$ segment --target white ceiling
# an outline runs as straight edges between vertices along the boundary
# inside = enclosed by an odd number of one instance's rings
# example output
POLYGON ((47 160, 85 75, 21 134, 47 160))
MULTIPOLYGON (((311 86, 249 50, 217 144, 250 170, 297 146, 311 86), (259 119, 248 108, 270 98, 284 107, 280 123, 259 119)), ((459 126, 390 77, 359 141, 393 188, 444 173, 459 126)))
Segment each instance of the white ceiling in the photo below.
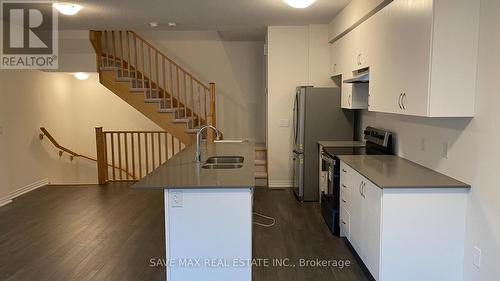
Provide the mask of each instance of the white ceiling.
POLYGON ((144 30, 150 30, 149 23, 154 22, 161 23, 157 29, 166 30, 212 30, 217 31, 229 41, 232 37, 236 40, 262 40, 265 33, 265 27, 271 25, 298 25, 327 23, 331 21, 338 12, 348 4, 351 0, 319 0, 306 9, 295 9, 290 7, 281 0, 72 0, 85 8, 80 13, 72 17, 60 15, 59 25, 61 29, 127 29, 139 31, 144 30), (167 22, 175 22, 179 25, 174 28, 167 27, 167 22))

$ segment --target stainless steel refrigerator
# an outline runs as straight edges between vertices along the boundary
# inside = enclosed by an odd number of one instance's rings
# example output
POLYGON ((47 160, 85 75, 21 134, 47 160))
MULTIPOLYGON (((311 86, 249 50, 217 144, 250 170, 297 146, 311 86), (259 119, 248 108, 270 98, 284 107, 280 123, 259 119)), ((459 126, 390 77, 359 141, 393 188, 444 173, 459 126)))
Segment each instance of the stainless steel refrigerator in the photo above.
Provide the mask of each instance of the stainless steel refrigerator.
POLYGON ((294 141, 293 152, 293 189, 295 194, 300 201, 319 201, 319 148, 317 142, 319 140, 353 140, 354 134, 354 110, 343 110, 341 107, 341 89, 334 88, 297 87, 296 92, 293 110, 293 137, 294 141))

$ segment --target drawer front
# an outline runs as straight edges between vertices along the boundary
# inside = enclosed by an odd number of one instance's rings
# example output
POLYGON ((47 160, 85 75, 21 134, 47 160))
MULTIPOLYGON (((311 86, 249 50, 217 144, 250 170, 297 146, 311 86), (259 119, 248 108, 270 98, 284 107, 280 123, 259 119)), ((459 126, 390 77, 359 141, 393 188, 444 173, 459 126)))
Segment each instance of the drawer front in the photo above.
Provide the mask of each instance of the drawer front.
POLYGON ((356 172, 349 166, 343 162, 341 160, 340 169, 340 178, 341 188, 343 183, 345 185, 343 186, 350 188, 352 184, 353 178, 355 176, 356 172))
POLYGON ((345 237, 348 239, 350 239, 350 215, 349 211, 345 208, 341 208, 340 221, 340 235, 341 237, 345 237))
POLYGON ((340 192, 340 205, 341 207, 345 207, 348 211, 349 210, 350 202, 350 198, 351 188, 350 188, 345 185, 342 185, 341 183, 340 192))

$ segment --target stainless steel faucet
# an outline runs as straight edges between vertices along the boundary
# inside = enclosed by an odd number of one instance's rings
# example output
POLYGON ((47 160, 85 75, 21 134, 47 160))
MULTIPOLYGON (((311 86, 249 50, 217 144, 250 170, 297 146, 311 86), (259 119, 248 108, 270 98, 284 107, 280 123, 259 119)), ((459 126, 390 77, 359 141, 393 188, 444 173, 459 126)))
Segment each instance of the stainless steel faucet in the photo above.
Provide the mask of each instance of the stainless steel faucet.
POLYGON ((200 163, 201 161, 201 152, 200 147, 202 131, 208 128, 209 128, 213 129, 216 133, 216 139, 219 140, 220 136, 220 131, 215 127, 211 125, 205 125, 199 129, 196 135, 196 147, 195 158, 195 162, 200 163))

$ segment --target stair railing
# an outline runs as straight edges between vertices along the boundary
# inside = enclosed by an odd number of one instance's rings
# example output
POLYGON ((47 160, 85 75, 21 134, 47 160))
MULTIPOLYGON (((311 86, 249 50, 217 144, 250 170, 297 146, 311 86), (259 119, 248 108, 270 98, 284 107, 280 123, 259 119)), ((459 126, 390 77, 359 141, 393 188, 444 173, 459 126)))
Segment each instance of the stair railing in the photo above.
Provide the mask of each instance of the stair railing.
MULTIPOLYGON (((133 79, 134 87, 145 89, 151 98, 162 99, 161 106, 166 109, 172 109, 176 119, 193 119, 198 126, 209 124, 216 126, 216 99, 214 83, 205 84, 136 33, 132 31, 90 31, 90 38, 97 54, 98 72, 105 67, 118 67, 121 75, 133 79)), ((208 139, 213 140, 214 136, 210 132, 208 139)))
POLYGON ((102 127, 95 128, 96 136, 97 159, 98 169, 98 180, 99 184, 104 184, 109 181, 134 181, 142 178, 151 172, 176 154, 183 150, 185 145, 172 135, 164 131, 103 131, 102 127), (120 167, 120 169, 115 169, 111 167, 120 167))
MULTIPOLYGON (((93 157, 77 153, 59 144, 55 139, 48 131, 46 128, 42 127, 40 129, 42 133, 39 134, 39 139, 42 140, 46 137, 52 144, 55 148, 59 149, 59 154, 60 158, 64 153, 66 153, 70 155, 70 160, 73 161, 75 157, 76 158, 83 158, 94 162, 98 162, 99 160, 99 156, 97 159, 93 157)), ((111 168, 111 169, 120 171, 120 173, 124 173, 128 175, 127 176, 132 178, 132 179, 136 180, 137 178, 127 171, 119 166, 115 166, 113 162, 113 164, 107 164, 105 161, 103 164, 105 169, 111 168)))

